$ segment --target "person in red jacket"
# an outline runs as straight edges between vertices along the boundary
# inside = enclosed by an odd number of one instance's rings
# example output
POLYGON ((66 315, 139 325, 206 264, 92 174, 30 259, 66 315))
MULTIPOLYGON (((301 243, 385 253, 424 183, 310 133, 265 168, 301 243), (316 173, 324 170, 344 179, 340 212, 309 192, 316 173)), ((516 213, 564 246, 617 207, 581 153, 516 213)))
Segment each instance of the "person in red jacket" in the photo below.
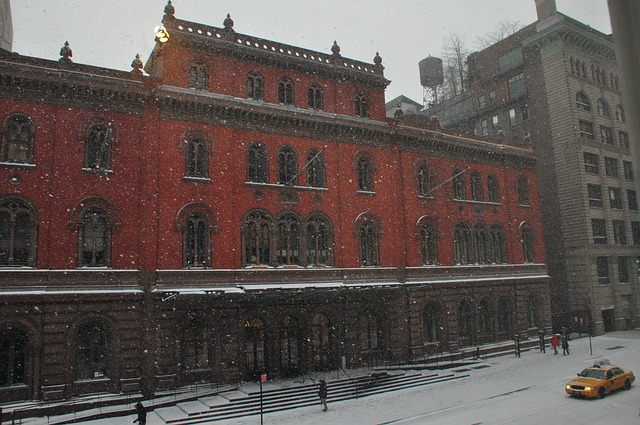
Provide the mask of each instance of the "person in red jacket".
POLYGON ((551 346, 552 346, 554 351, 554 355, 557 355, 558 353, 558 347, 560 343, 556 334, 554 334, 551 339, 551 346))

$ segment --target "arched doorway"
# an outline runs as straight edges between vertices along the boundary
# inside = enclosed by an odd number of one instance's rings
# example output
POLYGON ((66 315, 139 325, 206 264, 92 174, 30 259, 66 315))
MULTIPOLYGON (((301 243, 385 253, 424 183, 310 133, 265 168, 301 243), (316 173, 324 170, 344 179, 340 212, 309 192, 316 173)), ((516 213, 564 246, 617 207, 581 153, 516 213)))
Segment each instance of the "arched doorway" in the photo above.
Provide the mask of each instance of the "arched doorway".
POLYGON ((250 379, 257 379, 262 373, 266 372, 268 364, 267 360, 267 345, 266 330, 264 322, 258 318, 254 318, 244 323, 245 333, 245 357, 247 377, 250 379))
POLYGON ((312 370, 319 371, 327 370, 331 367, 330 350, 330 323, 326 315, 322 314, 318 314, 313 317, 311 325, 311 336, 310 340, 311 344, 311 358, 312 370))
POLYGON ((283 376, 294 376, 299 374, 300 370, 300 359, 299 352, 300 348, 299 331, 299 324, 297 319, 291 316, 287 316, 282 320, 280 339, 280 369, 283 376))

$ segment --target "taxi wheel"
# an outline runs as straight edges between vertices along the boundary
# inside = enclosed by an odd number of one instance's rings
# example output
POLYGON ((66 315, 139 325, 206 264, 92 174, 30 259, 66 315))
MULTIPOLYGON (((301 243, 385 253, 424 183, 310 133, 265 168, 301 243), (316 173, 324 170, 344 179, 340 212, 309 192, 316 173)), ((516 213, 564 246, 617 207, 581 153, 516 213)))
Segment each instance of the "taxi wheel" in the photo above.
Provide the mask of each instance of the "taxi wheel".
POLYGON ((624 385, 623 389, 625 390, 629 390, 631 386, 631 383, 629 379, 627 379, 624 384, 624 385))
POLYGON ((605 393, 605 389, 604 387, 600 387, 598 390, 598 398, 602 399, 603 398, 604 398, 606 394, 605 393))

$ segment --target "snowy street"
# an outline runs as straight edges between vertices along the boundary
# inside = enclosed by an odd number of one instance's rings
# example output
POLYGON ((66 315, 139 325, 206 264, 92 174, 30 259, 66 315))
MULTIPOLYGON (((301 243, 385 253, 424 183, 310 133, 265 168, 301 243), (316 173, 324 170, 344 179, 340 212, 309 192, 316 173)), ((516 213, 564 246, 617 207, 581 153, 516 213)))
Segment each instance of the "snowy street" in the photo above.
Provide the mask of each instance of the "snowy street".
MULTIPOLYGON (((606 358, 615 364, 640 374, 640 330, 610 333, 592 339, 593 355, 589 355, 589 337, 571 340, 571 352, 570 356, 555 355, 549 347, 545 354, 535 350, 523 352, 522 357, 508 356, 493 358, 475 368, 463 367, 453 370, 470 374, 469 378, 333 404, 329 401, 329 412, 323 413, 319 404, 317 408, 305 408, 264 415, 264 424, 290 425, 307 424, 398 424, 409 425, 428 424, 451 425, 496 424, 586 423, 623 425, 640 423, 640 379, 635 382, 630 391, 615 392, 602 400, 587 400, 571 398, 564 393, 564 385, 585 367, 592 365, 595 359, 606 358)), ((261 423, 259 415, 245 418, 214 423, 245 425, 261 423)), ((101 425, 131 423, 136 418, 132 415, 125 418, 106 419, 92 422, 101 425)), ((156 414, 150 413, 147 424, 152 425, 164 423, 156 414)))

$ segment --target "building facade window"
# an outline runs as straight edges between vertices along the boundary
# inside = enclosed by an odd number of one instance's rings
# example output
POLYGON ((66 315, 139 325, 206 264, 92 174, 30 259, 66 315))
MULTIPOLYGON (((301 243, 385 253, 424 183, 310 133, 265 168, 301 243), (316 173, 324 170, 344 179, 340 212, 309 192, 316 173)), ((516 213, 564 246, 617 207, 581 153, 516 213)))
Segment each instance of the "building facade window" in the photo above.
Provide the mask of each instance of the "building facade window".
POLYGON ((268 180, 268 157, 266 148, 261 142, 254 142, 248 147, 247 154, 247 181, 255 183, 266 183, 268 180))
POLYGON ((106 327, 101 323, 97 321, 93 321, 80 326, 77 331, 76 341, 75 376, 76 380, 84 380, 103 379, 109 377, 109 340, 106 327))
POLYGON ((620 146, 624 149, 628 149, 630 148, 629 139, 628 133, 624 131, 619 131, 619 136, 620 146))
POLYGON ((471 196, 474 201, 484 201, 484 197, 483 184, 482 178, 479 172, 476 171, 472 172, 470 177, 471 181, 471 196))
POLYGON ((310 340, 311 350, 311 362, 314 370, 328 370, 331 366, 331 324, 328 318, 325 314, 316 314, 311 321, 311 336, 310 340))
POLYGON ((629 283, 630 281, 630 276, 627 257, 618 257, 618 279, 619 283, 629 283))
POLYGON ((478 97, 478 108, 481 109, 485 108, 486 106, 486 102, 485 97, 486 96, 482 95, 478 97))
POLYGON ((616 110, 616 120, 619 122, 625 122, 625 113, 622 105, 617 105, 616 110))
POLYGON ((466 180, 464 175, 464 171, 456 169, 453 172, 453 195, 454 199, 460 199, 458 200, 466 199, 466 180))
POLYGON ((202 62, 194 62, 189 69, 189 73, 188 86, 191 88, 205 90, 208 88, 208 73, 206 65, 202 62))
POLYGON ((504 227, 500 224, 497 223, 492 225, 489 234, 489 262, 495 264, 503 264, 507 262, 506 241, 504 227))
POLYGON ((247 98, 255 100, 264 100, 264 81, 262 75, 256 72, 248 73, 246 84, 247 92, 247 98))
POLYGON ((431 194, 431 174, 429 165, 425 163, 420 163, 417 167, 416 178, 417 176, 417 183, 418 195, 422 197, 429 197, 431 194))
POLYGON ((87 131, 85 142, 85 168, 94 170, 111 169, 111 154, 113 138, 113 132, 110 123, 99 122, 90 125, 87 131))
POLYGON ((604 159, 605 163, 605 173, 607 176, 614 177, 619 177, 619 163, 618 159, 609 157, 605 157, 604 159))
POLYGON ((638 211, 638 207, 637 192, 634 190, 629 189, 627 190, 627 194, 628 206, 630 211, 638 211))
POLYGON ((245 361, 246 369, 248 377, 256 378, 266 371, 268 366, 267 330, 263 321, 258 318, 254 318, 244 323, 244 339, 245 361))
POLYGON ((5 325, 0 330, 0 388, 27 384, 28 380, 30 364, 29 361, 29 339, 27 333, 18 327, 10 325, 5 325))
POLYGON ((0 197, 0 267, 36 267, 37 237, 38 221, 36 211, 27 200, 17 196, 9 195, 0 197))
POLYGON ((183 232, 183 268, 205 268, 211 265, 211 240, 212 226, 208 218, 204 213, 197 211, 193 211, 185 217, 182 228, 183 232))
POLYGON ((308 217, 306 223, 307 261, 307 265, 316 267, 333 265, 333 228, 328 218, 322 214, 317 213, 308 217))
POLYGON ((201 322, 191 321, 187 325, 182 332, 182 368, 186 371, 207 369, 210 367, 209 356, 209 340, 206 327, 201 322))
POLYGON ((357 165, 358 191, 365 192, 374 192, 373 166, 372 161, 368 156, 364 155, 360 155, 357 161, 357 165))
POLYGON ((539 303, 538 299, 535 295, 531 294, 527 296, 526 301, 527 326, 529 329, 538 327, 539 321, 539 303))
POLYGON ((243 222, 244 258, 244 264, 248 266, 270 265, 270 247, 271 219, 266 212, 260 211, 254 211, 247 214, 243 222))
POLYGON ((288 316, 283 319, 280 331, 280 366, 282 373, 286 376, 296 376, 300 371, 300 328, 299 321, 294 317, 288 316))
POLYGON ((359 93, 355 95, 354 100, 355 115, 359 117, 369 117, 369 107, 367 98, 363 93, 359 93))
POLYGON ((422 265, 437 265, 437 237, 435 224, 431 219, 424 217, 419 223, 419 236, 421 260, 422 265))
POLYGON ((292 106, 294 105, 294 87, 293 83, 290 79, 286 78, 281 78, 278 83, 278 103, 285 105, 292 106))
POLYGON ((437 304, 431 303, 425 306, 423 316, 423 342, 427 344, 432 344, 442 342, 442 310, 437 304))
POLYGON ((597 256, 596 259, 596 267, 598 282, 600 284, 610 284, 609 263, 609 258, 605 256, 597 256))
POLYGON ((517 177, 517 183, 518 205, 522 206, 526 206, 530 205, 529 202, 529 182, 527 177, 522 175, 517 177))
POLYGON ((488 122, 487 119, 482 119, 480 122, 480 134, 483 136, 488 136, 489 134, 488 122))
POLYGON ((477 222, 473 225, 472 236, 472 248, 473 262, 476 264, 484 264, 488 262, 489 257, 488 253, 489 243, 489 238, 487 230, 485 224, 481 222, 477 222))
POLYGON ((520 240, 522 245, 523 257, 525 263, 535 263, 535 234, 532 226, 528 222, 523 222, 520 226, 520 240))
POLYGON ((25 114, 16 113, 6 117, 3 123, 0 142, 1 142, 0 157, 0 162, 23 164, 34 164, 35 125, 32 120, 25 114))
POLYGON ((314 84, 309 85, 308 90, 308 105, 310 109, 319 110, 323 110, 323 91, 320 85, 314 83, 314 84))
POLYGON ((79 240, 78 249, 78 267, 111 267, 111 244, 112 222, 111 216, 107 210, 97 205, 93 205, 85 208, 80 215, 78 236, 79 240))
POLYGON ((601 139, 602 143, 610 145, 614 145, 615 143, 613 135, 613 130, 609 127, 602 126, 600 127, 601 139))
POLYGON ((576 107, 581 110, 587 111, 591 111, 590 102, 588 97, 585 92, 580 91, 576 93, 576 107))
POLYGON ((279 217, 277 221, 277 262, 279 266, 300 265, 300 251, 301 229, 300 219, 294 214, 290 213, 286 213, 279 217))
POLYGON ((591 219, 592 230, 593 238, 593 243, 603 245, 607 244, 606 223, 605 219, 591 219))
POLYGON ((471 235, 470 228, 468 224, 464 222, 457 222, 454 228, 454 249, 455 265, 462 265, 470 263, 470 243, 471 235))
POLYGON ((622 220, 612 220, 613 229, 614 243, 617 245, 626 245, 627 243, 625 222, 622 220))
POLYGON ((186 143, 185 176, 189 177, 206 178, 208 177, 208 156, 207 141, 200 136, 192 135, 187 138, 186 143))
POLYGON ((298 163, 297 154, 293 148, 286 146, 278 151, 278 183, 285 185, 297 185, 298 163))
POLYGON ((323 152, 320 150, 312 149, 307 154, 306 171, 307 169, 307 186, 311 187, 320 188, 326 187, 326 164, 323 152))
POLYGON ((523 73, 518 74, 509 78, 507 82, 508 88, 509 100, 514 100, 519 98, 527 93, 526 90, 524 78, 523 73))
POLYGON ((633 165, 631 162, 627 161, 623 161, 623 166, 624 176, 625 180, 629 181, 633 181, 634 179, 633 169, 633 165))
POLYGON ((487 177, 488 201, 494 203, 500 203, 500 192, 498 180, 496 174, 490 173, 487 177))
POLYGON ((580 120, 579 125, 580 137, 584 139, 594 139, 593 123, 589 121, 580 120))
POLYGON ((359 233, 358 231, 359 239, 360 265, 364 267, 369 267, 380 266, 379 255, 379 230, 377 225, 373 220, 365 219, 359 224, 359 233))
POLYGON ((602 98, 597 99, 597 104, 598 114, 601 116, 605 117, 609 117, 610 115, 609 107, 605 100, 602 98))
POLYGON ((622 209, 622 200, 621 189, 619 188, 609 187, 609 193, 610 207, 613 209, 622 209))
POLYGON ((517 121, 516 110, 512 108, 513 109, 509 109, 508 113, 510 126, 514 126, 517 125, 517 121))
POLYGON ((631 221, 631 228, 633 245, 636 246, 640 245, 640 222, 636 221, 631 221))
POLYGON ((587 152, 583 153, 585 168, 585 172, 592 174, 599 174, 599 155, 587 152))
POLYGON ((603 208, 602 191, 601 185, 595 184, 587 184, 588 194, 588 201, 590 207, 594 207, 603 208))

